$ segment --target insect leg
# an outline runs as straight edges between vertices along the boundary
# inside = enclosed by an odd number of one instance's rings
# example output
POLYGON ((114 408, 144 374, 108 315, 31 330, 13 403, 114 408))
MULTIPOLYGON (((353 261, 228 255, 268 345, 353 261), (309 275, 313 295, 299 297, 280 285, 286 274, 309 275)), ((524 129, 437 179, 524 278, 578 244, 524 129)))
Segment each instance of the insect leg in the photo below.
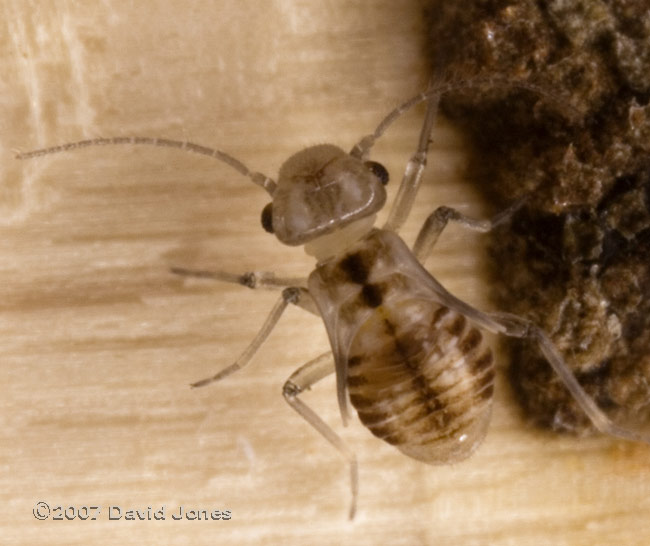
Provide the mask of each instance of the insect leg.
POLYGON ((422 175, 426 165, 428 149, 430 143, 432 130, 437 116, 438 106, 440 95, 434 94, 427 102, 427 106, 424 122, 420 134, 417 150, 408 162, 397 194, 383 229, 397 232, 406 220, 411 210, 422 179, 422 175))
POLYGON ((270 334, 285 310, 290 303, 311 311, 311 306, 303 300, 311 300, 309 293, 306 289, 299 287, 290 287, 283 290, 281 296, 272 309, 266 320, 257 334, 248 346, 234 363, 223 369, 213 376, 200 380, 191 384, 192 387, 201 387, 222 379, 237 371, 247 365, 260 347, 270 334))
MULTIPOLYGON (((526 339, 536 342, 549 363, 596 429, 603 433, 630 441, 636 441, 650 444, 650 436, 618 425, 611 420, 596 404, 592 398, 585 392, 566 362, 545 331, 531 321, 513 314, 505 313, 484 313, 463 303, 463 312, 467 317, 486 329, 496 333, 500 333, 512 337, 526 339)), ((445 302, 452 303, 451 307, 456 307, 453 296, 445 302)))
POLYGON ((173 267, 169 270, 176 275, 196 278, 211 279, 223 282, 233 283, 242 285, 252 289, 260 288, 267 289, 281 289, 291 287, 306 287, 307 283, 307 278, 300 278, 278 277, 272 272, 264 271, 254 271, 238 274, 220 271, 199 270, 195 270, 177 267, 173 267))
POLYGON ((335 371, 333 357, 331 351, 321 355, 302 366, 291 375, 284 385, 283 390, 283 395, 289 405, 325 438, 331 445, 335 447, 348 462, 350 470, 352 499, 348 518, 353 519, 356 509, 358 490, 358 470, 356 456, 337 434, 307 405, 298 397, 301 393, 323 378, 335 371))
MULTIPOLYGON (((194 270, 176 267, 172 267, 169 271, 180 276, 209 279, 237 284, 253 289, 260 289, 273 290, 291 288, 299 288, 306 293, 307 278, 289 277, 277 277, 273 272, 263 271, 255 271, 238 274, 220 271, 194 270)), ((301 298, 294 304, 315 315, 320 317, 318 310, 312 297, 301 298)))
POLYGON ((579 383, 568 365, 545 331, 531 321, 513 314, 500 312, 486 313, 479 310, 459 299, 449 292, 433 277, 429 276, 427 281, 431 289, 435 292, 440 303, 464 315, 478 326, 494 333, 501 334, 511 337, 530 340, 536 342, 549 363, 586 415, 600 432, 627 440, 642 442, 650 444, 650 435, 638 432, 616 424, 600 409, 579 383))
POLYGON ((524 204, 528 197, 528 194, 516 201, 508 208, 498 213, 490 219, 479 220, 471 218, 452 208, 444 206, 439 207, 432 213, 428 216, 420 230, 413 248, 413 252, 417 259, 422 262, 429 256, 439 237, 449 221, 457 222, 467 228, 484 233, 489 231, 510 219, 515 212, 524 204))

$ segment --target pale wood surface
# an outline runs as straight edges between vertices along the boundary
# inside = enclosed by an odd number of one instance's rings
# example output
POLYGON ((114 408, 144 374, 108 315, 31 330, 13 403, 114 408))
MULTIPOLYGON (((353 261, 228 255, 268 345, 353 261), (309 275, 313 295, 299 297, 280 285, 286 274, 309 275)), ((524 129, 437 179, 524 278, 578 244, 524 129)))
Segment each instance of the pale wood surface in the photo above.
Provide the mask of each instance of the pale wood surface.
MULTIPOLYGON (((346 521, 349 498, 347 472, 338 455, 288 408, 280 395, 281 384, 294 368, 323 351, 328 344, 320 321, 296 309, 289 310, 252 367, 218 385, 192 392, 187 385, 232 361, 256 332, 277 295, 205 282, 183 282, 168 273, 170 264, 238 271, 268 269, 290 274, 308 273, 310 262, 300 249, 286 249, 259 228, 259 213, 267 201, 264 193, 224 166, 205 158, 163 149, 99 148, 22 163, 14 159, 12 149, 27 149, 95 136, 140 135, 187 139, 224 148, 258 170, 274 175, 286 156, 306 145, 331 141, 348 148, 397 104, 427 83, 419 5, 387 1, 282 2, 242 1, 188 2, 34 2, 2 0, 1 48, 0 329, 2 384, 0 533, 3 544, 232 544, 643 545, 650 538, 650 449, 607 439, 560 438, 531 429, 521 420, 504 381, 500 382, 493 423, 486 442, 474 457, 455 466, 429 467, 406 458, 355 423, 342 431, 331 377, 305 398, 355 449, 361 466, 361 490, 357 520, 346 521), (156 509, 164 504, 169 512, 179 507, 232 510, 231 521, 108 521, 107 506, 156 509), (55 505, 101 505, 98 521, 36 521, 31 510, 39 499, 55 505)), ((437 130, 427 181, 405 235, 409 241, 428 210, 444 202, 476 215, 487 214, 463 177, 462 138, 442 122, 437 130)), ((480 238, 450 227, 428 266, 451 290, 477 305, 489 308, 488 287, 481 278, 485 257, 480 238)), ((417 137, 418 114, 399 123, 377 148, 375 156, 389 167, 395 183, 417 137)))

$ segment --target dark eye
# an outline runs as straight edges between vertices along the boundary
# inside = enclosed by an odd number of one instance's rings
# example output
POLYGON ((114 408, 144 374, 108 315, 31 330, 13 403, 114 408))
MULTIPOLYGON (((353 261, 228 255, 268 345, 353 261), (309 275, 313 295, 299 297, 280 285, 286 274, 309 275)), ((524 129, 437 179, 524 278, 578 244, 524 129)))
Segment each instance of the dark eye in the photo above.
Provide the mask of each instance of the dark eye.
POLYGON ((269 233, 274 233, 273 225, 272 220, 272 203, 268 203, 262 211, 261 216, 261 222, 263 229, 269 233))
POLYGON ((389 174, 385 167, 381 164, 377 162, 372 161, 368 161, 363 164, 381 181, 382 185, 388 184, 389 178, 389 174))

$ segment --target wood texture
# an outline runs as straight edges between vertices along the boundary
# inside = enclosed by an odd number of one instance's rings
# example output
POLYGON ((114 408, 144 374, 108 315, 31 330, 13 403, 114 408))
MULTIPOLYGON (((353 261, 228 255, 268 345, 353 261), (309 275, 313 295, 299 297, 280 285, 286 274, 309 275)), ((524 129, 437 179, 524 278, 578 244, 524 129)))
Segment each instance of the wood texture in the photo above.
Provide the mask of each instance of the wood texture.
MULTIPOLYGON (((290 153, 313 143, 334 142, 346 148, 374 128, 383 115, 428 82, 419 4, 384 1, 284 2, 227 1, 203 2, 33 2, 2 0, 1 44, 0 331, 2 438, 0 448, 0 533, 5 544, 209 544, 305 544, 572 545, 647 544, 650 536, 650 449, 605 438, 561 438, 530 429, 520 418, 504 381, 499 382, 494 420, 485 443, 470 460, 453 466, 431 467, 409 459, 375 439, 356 421, 344 431, 337 412, 333 377, 324 381, 304 398, 346 439, 358 455, 361 473, 358 517, 348 522, 348 472, 340 457, 285 404, 279 392, 283 381, 298 366, 328 347, 322 323, 296 309, 289 310, 250 368, 205 389, 190 390, 188 384, 232 362, 255 333, 278 295, 208 282, 183 282, 168 272, 171 265, 232 271, 271 270, 293 275, 309 272, 310 260, 298 249, 284 248, 259 227, 259 213, 267 201, 264 193, 228 168, 209 159, 164 149, 107 147, 19 162, 13 152, 96 136, 139 135, 186 139, 227 150, 255 169, 273 176, 290 153), (186 508, 232 510, 231 521, 110 521, 110 505, 128 509, 186 508), (40 499, 53 506, 102 506, 97 521, 36 521, 31 510, 40 499)), ((445 203, 477 216, 486 214, 463 176, 462 138, 442 121, 437 128, 426 183, 405 233, 409 242, 429 210, 445 203)), ((483 308, 490 308, 487 285, 482 279, 484 252, 481 238, 452 227, 442 238, 428 266, 454 293, 483 308)), ((374 156, 391 170, 393 192, 416 139, 421 111, 401 120, 378 145, 374 156)))

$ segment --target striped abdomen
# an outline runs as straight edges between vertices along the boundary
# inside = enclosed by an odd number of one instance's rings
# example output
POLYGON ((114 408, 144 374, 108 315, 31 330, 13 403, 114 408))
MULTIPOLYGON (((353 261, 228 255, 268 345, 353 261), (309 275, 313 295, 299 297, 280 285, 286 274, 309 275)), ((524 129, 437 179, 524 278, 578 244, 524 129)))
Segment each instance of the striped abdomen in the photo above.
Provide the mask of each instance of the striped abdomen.
POLYGON ((443 463, 461 459, 471 454, 485 436, 490 415, 494 377, 491 351, 483 342, 481 333, 467 322, 464 316, 428 300, 407 299, 378 307, 353 337, 348 356, 348 387, 351 401, 363 422, 373 434, 393 445, 409 456, 430 463, 443 463))

